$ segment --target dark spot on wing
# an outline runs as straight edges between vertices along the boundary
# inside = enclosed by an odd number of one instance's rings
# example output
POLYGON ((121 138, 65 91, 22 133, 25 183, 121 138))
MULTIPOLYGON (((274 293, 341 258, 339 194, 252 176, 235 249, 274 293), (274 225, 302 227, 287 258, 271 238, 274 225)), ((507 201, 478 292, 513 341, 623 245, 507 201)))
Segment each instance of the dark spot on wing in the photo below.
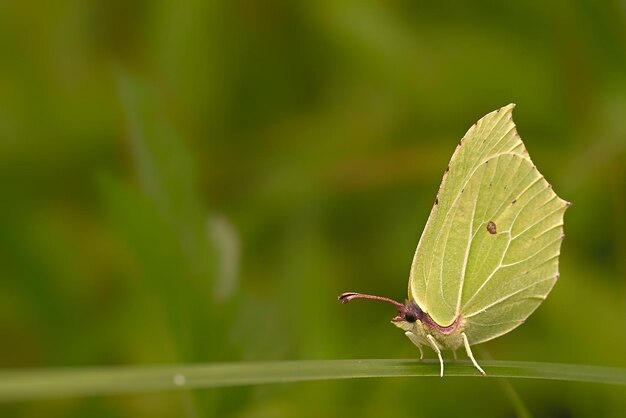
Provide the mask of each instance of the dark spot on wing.
POLYGON ((438 205, 438 197, 436 197, 435 202, 435 203, 433 204, 438 205))
POLYGON ((487 229, 490 234, 495 234, 497 233, 497 229, 496 225, 493 221, 489 221, 487 224, 487 229))
POLYGON ((514 199, 512 202, 512 204, 515 204, 517 201, 517 199, 514 199))
POLYGON ((449 166, 447 166, 444 173, 448 173, 449 171, 449 166))

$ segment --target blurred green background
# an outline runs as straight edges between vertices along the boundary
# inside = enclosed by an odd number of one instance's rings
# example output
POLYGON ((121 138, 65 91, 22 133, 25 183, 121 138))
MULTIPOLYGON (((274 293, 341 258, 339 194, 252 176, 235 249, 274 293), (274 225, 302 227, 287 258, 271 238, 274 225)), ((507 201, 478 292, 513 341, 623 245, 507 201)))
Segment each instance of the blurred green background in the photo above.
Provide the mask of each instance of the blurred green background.
MULTIPOLYGON (((626 367, 626 3, 614 1, 501 2, 343 1, 68 1, 0 3, 0 21, 0 367, 17 368, 336 358, 414 358, 418 352, 389 321, 395 312, 387 306, 364 302, 344 307, 335 300, 339 292, 355 290, 403 299, 411 260, 445 167, 461 135, 481 116, 510 102, 516 102, 515 121, 535 163, 562 198, 574 202, 566 217, 560 280, 547 300, 522 328, 474 349, 477 357, 626 367)), ((3 416, 132 417, 200 416, 241 417, 451 416, 514 417, 514 404, 497 380, 424 378, 321 382, 185 392, 53 400, 1 405, 3 416)), ((539 381, 512 381, 515 391, 534 417, 625 416, 626 396, 622 387, 539 381)))

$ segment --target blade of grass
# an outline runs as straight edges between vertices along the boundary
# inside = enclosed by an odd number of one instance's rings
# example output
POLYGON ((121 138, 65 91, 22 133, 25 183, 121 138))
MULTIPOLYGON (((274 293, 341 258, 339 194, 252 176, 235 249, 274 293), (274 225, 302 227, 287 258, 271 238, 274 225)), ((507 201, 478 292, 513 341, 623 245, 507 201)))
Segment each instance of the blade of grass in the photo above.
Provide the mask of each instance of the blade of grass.
MULTIPOLYGON (((438 377, 440 364, 431 360, 420 361, 416 360, 364 359, 359 360, 292 361, 272 362, 245 362, 181 365, 113 367, 67 369, 3 370, 0 374, 0 401, 20 401, 58 397, 134 393, 140 392, 251 385, 319 380, 382 377, 438 377)), ((489 377, 499 377, 556 380, 621 385, 626 385, 626 369, 585 365, 504 361, 492 361, 481 362, 489 377)), ((445 377, 470 376, 481 377, 468 360, 446 363, 445 377)))
MULTIPOLYGON (((506 395, 510 401, 518 418, 533 418, 529 410, 526 406, 522 398, 515 389, 509 380, 505 378, 497 378, 498 382, 506 395)), ((487 360, 492 360, 493 358, 490 353, 485 347, 480 347, 481 358, 487 360)))
POLYGON ((515 413, 518 418, 533 418, 529 410, 526 406, 524 402, 508 379, 503 378, 499 378, 498 381, 504 392, 512 403, 515 413))

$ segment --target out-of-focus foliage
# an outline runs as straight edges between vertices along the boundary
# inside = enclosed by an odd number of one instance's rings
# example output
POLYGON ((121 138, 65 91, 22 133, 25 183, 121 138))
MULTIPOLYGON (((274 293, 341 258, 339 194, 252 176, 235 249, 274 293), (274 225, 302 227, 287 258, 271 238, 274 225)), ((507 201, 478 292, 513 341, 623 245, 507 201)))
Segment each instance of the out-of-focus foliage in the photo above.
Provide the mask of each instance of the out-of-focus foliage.
MULTIPOLYGON (((417 350, 388 321, 394 314, 387 306, 363 303, 344 308, 335 299, 341 291, 356 290, 404 298, 410 262, 444 169, 458 140, 477 118, 510 102, 516 102, 515 120, 533 159, 561 197, 574 202, 566 217, 560 281, 542 307, 517 331, 476 348, 478 357, 626 366, 626 6, 616 1, 502 2, 336 1, 59 1, 51 2, 3 2, 0 6, 0 267, 1 367, 59 367, 255 360, 414 357, 417 350)), ((444 378, 325 382, 148 395, 64 400, 3 405, 6 416, 235 416, 241 417, 342 416, 512 416, 515 406, 507 389, 494 380, 444 378)), ((623 388, 552 382, 515 382, 516 394, 534 416, 623 416, 626 408, 623 388)))

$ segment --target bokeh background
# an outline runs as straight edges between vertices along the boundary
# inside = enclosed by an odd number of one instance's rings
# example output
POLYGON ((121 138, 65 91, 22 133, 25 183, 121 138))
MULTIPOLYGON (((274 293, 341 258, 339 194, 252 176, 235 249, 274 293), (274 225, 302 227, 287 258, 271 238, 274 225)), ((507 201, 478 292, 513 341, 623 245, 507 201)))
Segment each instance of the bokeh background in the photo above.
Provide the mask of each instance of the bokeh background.
MULTIPOLYGON (((510 102, 518 103, 514 116, 532 158, 560 196, 574 203, 566 215, 561 277, 550 296, 525 325, 503 337, 475 348, 480 358, 626 366, 626 3, 615 1, 500 2, 346 1, 89 1, 65 0, 50 2, 1 2, 0 9, 0 367, 7 368, 346 358, 413 358, 418 352, 389 321, 395 312, 388 306, 364 303, 341 306, 335 297, 351 289, 403 299, 411 260, 446 164, 460 138, 477 118, 510 102)), ((2 404, 3 416, 132 417, 201 416, 238 417, 455 416, 514 417, 515 395, 496 379, 421 379, 354 380, 2 404)), ((539 381, 512 381, 513 391, 534 417, 625 416, 626 396, 622 387, 539 381)))

